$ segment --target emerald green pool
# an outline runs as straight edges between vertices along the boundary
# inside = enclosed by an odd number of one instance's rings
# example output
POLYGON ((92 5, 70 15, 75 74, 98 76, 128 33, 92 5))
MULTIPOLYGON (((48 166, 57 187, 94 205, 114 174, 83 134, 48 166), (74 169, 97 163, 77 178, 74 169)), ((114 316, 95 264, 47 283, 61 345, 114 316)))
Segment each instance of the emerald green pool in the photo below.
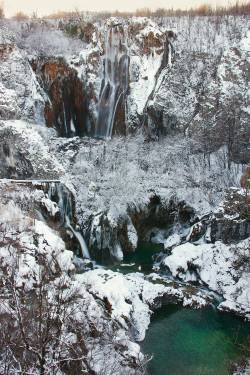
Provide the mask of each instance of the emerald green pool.
POLYGON ((244 350, 241 346, 247 343, 250 336, 250 324, 244 322, 240 319, 229 314, 223 314, 211 308, 199 310, 188 309, 174 305, 168 305, 156 312, 153 317, 142 346, 144 353, 153 354, 154 356, 148 367, 149 375, 230 375, 230 364, 245 356, 244 350))
POLYGON ((111 269, 123 273, 138 272, 142 272, 146 274, 152 272, 153 261, 153 257, 157 254, 162 250, 162 246, 157 244, 147 243, 140 243, 138 247, 135 252, 125 255, 124 260, 119 265, 115 265, 111 267, 111 269))

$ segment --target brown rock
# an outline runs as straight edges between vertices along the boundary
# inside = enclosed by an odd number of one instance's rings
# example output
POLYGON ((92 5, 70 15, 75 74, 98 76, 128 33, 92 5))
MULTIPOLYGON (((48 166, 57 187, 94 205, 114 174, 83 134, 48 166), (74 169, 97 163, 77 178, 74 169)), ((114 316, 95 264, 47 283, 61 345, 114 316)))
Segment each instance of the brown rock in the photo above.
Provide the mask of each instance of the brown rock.
POLYGON ((241 187, 244 188, 248 188, 249 190, 250 186, 250 165, 248 166, 247 167, 245 171, 241 177, 240 182, 241 187))
POLYGON ((44 59, 40 58, 30 64, 38 77, 41 84, 49 96, 51 104, 47 102, 44 112, 44 116, 48 127, 54 127, 57 129, 59 136, 70 136, 74 135, 83 136, 88 134, 87 124, 88 118, 88 100, 83 86, 83 82, 79 79, 76 70, 72 68, 61 58, 54 58, 44 59))

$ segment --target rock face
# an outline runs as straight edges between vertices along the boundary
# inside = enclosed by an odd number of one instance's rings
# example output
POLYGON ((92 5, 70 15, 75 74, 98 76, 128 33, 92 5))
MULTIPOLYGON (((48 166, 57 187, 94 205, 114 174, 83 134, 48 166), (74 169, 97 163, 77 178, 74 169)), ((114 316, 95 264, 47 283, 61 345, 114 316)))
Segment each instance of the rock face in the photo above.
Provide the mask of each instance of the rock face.
POLYGON ((221 18, 219 22, 209 17, 205 20, 198 18, 194 20, 186 19, 166 19, 159 22, 140 17, 134 17, 128 20, 113 18, 103 22, 86 25, 86 32, 73 23, 77 35, 86 35, 86 45, 79 57, 74 60, 78 70, 84 73, 82 77, 89 101, 87 105, 91 127, 96 129, 96 136, 124 135, 144 127, 148 133, 159 137, 182 133, 190 135, 199 141, 204 152, 212 152, 224 144, 228 148, 229 164, 232 160, 244 163, 250 161, 249 148, 249 117, 248 96, 249 84, 248 75, 250 67, 249 52, 249 36, 245 20, 240 17, 235 20, 221 18))
POLYGON ((206 20, 206 28, 200 24, 198 18, 192 25, 183 23, 174 25, 176 30, 180 27, 181 33, 176 32, 177 38, 172 42, 175 52, 172 56, 172 63, 170 67, 162 72, 158 79, 155 91, 147 106, 148 115, 151 121, 151 126, 156 129, 158 135, 168 135, 182 133, 195 137, 201 144, 204 152, 211 152, 223 145, 227 146, 229 159, 245 163, 249 162, 250 157, 249 148, 249 111, 248 100, 249 82, 248 78, 250 66, 249 43, 249 35, 246 29, 244 20, 238 19, 235 26, 230 20, 228 26, 230 37, 228 41, 225 32, 225 24, 215 34, 215 26, 211 18, 206 20), (213 41, 205 35, 205 29, 214 35, 213 41), (221 40, 227 48, 222 49, 221 40))
POLYGON ((244 188, 248 190, 250 187, 250 166, 247 166, 245 171, 242 176, 240 180, 240 184, 242 188, 244 188))
POLYGON ((180 241, 173 246, 168 253, 161 261, 161 265, 168 268, 174 277, 181 279, 187 282, 202 282, 210 288, 223 296, 225 300, 220 304, 219 308, 223 310, 233 311, 250 319, 250 308, 248 303, 250 292, 249 285, 249 251, 250 229, 250 204, 249 197, 244 194, 241 190, 233 189, 228 192, 227 197, 210 218, 206 216, 199 222, 193 225, 188 236, 180 243, 180 241))
POLYGON ((211 222, 211 238, 212 242, 221 241, 226 244, 235 243, 239 241, 247 239, 250 235, 250 199, 249 195, 243 193, 236 190, 231 190, 227 195, 225 200, 222 205, 214 214, 214 216, 211 222))
MULTIPOLYGON (((74 57, 72 63, 81 75, 89 100, 88 106, 90 123, 97 137, 109 138, 113 135, 122 135, 129 134, 142 125, 142 118, 147 101, 154 88, 156 81, 156 76, 163 67, 162 62, 167 60, 166 53, 166 42, 167 34, 154 22, 146 18, 134 18, 127 20, 112 17, 104 22, 87 27, 86 40, 87 44, 79 56, 74 57)), ((74 23, 75 33, 83 38, 84 31, 79 24, 79 31, 74 23)), ((65 25, 66 32, 71 26, 65 25)))
POLYGON ((75 136, 83 136, 89 134, 90 130, 88 127, 88 102, 83 83, 79 78, 76 70, 70 67, 63 58, 51 58, 46 59, 40 58, 37 60, 33 60, 31 63, 32 67, 42 86, 48 95, 50 99, 46 104, 44 111, 44 116, 48 127, 56 127, 59 136, 64 136, 68 137, 75 136))

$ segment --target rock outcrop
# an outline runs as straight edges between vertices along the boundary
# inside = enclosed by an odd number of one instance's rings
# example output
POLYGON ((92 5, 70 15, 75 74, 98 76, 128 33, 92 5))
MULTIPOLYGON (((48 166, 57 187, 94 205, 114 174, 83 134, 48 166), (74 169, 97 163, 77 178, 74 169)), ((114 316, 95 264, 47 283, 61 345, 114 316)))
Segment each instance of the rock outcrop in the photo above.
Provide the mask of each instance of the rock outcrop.
MULTIPOLYGON (((223 145, 227 147, 228 151, 229 165, 232 160, 243 163, 248 163, 250 159, 249 146, 248 141, 250 137, 248 96, 249 86, 248 74, 250 67, 249 42, 248 31, 244 30, 245 24, 241 25, 238 19, 236 27, 230 20, 229 26, 231 39, 226 42, 223 27, 220 31, 222 40, 228 45, 222 50, 220 36, 215 34, 213 41, 208 39, 203 34, 204 30, 198 25, 200 21, 196 20, 192 27, 197 33, 193 30, 193 35, 184 32, 177 34, 177 38, 173 40, 173 44, 175 52, 170 69, 165 69, 159 77, 154 94, 148 103, 147 108, 152 128, 156 128, 157 135, 187 134, 195 138, 201 143, 204 153, 212 152, 223 145), (200 46, 196 45, 200 39, 200 46), (197 39, 193 36, 197 34, 197 39)), ((212 20, 206 19, 206 27, 211 33, 215 33, 212 20)))
POLYGON ((42 131, 43 127, 35 124, 32 125, 20 120, 16 120, 14 121, 0 121, 0 178, 25 179, 56 179, 64 173, 64 169, 52 155, 50 154, 48 145, 45 142, 38 130, 42 131))
POLYGON ((240 183, 241 187, 247 190, 250 189, 250 166, 247 166, 245 171, 242 176, 240 180, 240 183))
POLYGON ((221 241, 226 244, 235 243, 247 239, 250 235, 250 197, 242 191, 236 189, 228 192, 224 202, 215 212, 211 222, 211 238, 212 242, 221 241))
POLYGON ((31 65, 41 85, 47 94, 50 100, 46 104, 44 111, 44 115, 47 126, 56 128, 59 136, 64 136, 68 137, 75 136, 83 136, 92 133, 88 126, 88 101, 83 82, 79 78, 76 70, 68 65, 66 61, 62 58, 39 58, 31 62, 31 65))
POLYGON ((0 62, 1 66, 0 71, 0 119, 4 120, 17 119, 21 119, 34 122, 40 124, 44 124, 44 109, 46 100, 46 96, 45 94, 39 85, 28 61, 26 54, 17 47, 13 42, 12 44, 8 43, 0 44, 0 62))

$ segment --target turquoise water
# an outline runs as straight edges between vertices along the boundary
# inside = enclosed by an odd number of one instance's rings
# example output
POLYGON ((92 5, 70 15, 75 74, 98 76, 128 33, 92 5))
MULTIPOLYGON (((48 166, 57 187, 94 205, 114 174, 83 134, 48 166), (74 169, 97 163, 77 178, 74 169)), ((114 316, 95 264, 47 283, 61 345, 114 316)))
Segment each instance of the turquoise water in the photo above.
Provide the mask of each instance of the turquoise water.
MULTIPOLYGON (((231 364, 245 357, 244 346, 249 342, 248 348, 250 345, 250 323, 246 323, 241 319, 234 316, 228 313, 221 313, 212 308, 198 310, 194 310, 175 305, 168 305, 155 312, 143 343, 142 348, 143 352, 150 355, 153 354, 153 358, 148 365, 148 375, 231 375, 230 368, 231 364)), ((163 249, 160 245, 141 243, 138 247, 136 251, 125 256, 123 262, 118 265, 113 265, 109 268, 124 273, 135 272, 139 271, 147 274, 152 272, 153 258, 163 249)))
POLYGON ((199 310, 188 309, 174 305, 168 305, 156 312, 153 317, 142 346, 144 353, 153 354, 154 356, 148 367, 149 375, 230 375, 229 367, 231 363, 243 357, 244 353, 241 345, 247 342, 250 337, 250 324, 244 322, 240 319, 229 314, 223 314, 211 308, 199 310))
POLYGON ((110 268, 113 270, 118 271, 125 274, 132 272, 142 272, 145 274, 152 272, 153 260, 154 256, 155 256, 162 250, 162 246, 157 244, 147 243, 140 243, 138 247, 135 252, 125 255, 124 260, 118 265, 114 265, 110 268))

